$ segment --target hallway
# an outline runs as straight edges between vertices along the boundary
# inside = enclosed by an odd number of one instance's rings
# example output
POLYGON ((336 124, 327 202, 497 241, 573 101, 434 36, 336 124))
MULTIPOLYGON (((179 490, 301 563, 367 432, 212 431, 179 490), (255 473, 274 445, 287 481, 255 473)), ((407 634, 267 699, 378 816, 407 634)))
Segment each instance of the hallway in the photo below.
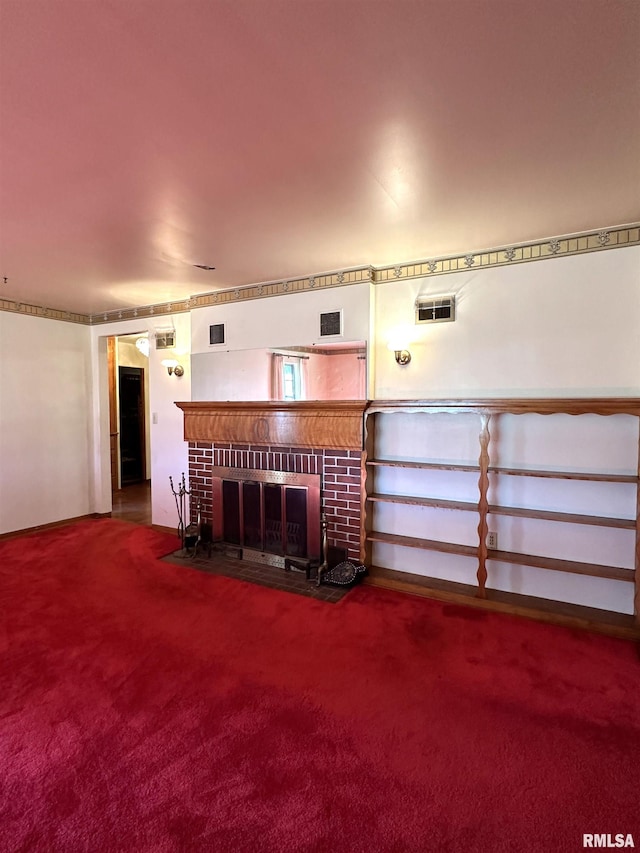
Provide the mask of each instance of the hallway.
POLYGON ((126 486, 112 493, 112 517, 133 522, 142 525, 150 525, 152 520, 151 505, 151 480, 126 486))

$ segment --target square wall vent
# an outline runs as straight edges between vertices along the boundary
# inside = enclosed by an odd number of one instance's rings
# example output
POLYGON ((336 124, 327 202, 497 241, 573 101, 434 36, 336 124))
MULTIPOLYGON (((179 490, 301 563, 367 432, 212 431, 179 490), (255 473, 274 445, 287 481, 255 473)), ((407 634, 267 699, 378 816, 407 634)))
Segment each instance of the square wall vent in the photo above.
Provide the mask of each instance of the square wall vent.
POLYGON ((424 297, 419 297, 416 301, 416 323, 423 323, 446 322, 455 320, 455 295, 442 295, 444 296, 424 297))
POLYGON ((320 314, 320 337, 337 336, 342 335, 342 313, 341 309, 336 311, 326 312, 320 314))
POLYGON ((209 326, 209 344, 212 345, 225 344, 225 326, 224 322, 219 324, 214 324, 209 326))
POLYGON ((156 349, 166 349, 175 347, 176 334, 174 330, 162 330, 155 333, 155 341, 156 349))

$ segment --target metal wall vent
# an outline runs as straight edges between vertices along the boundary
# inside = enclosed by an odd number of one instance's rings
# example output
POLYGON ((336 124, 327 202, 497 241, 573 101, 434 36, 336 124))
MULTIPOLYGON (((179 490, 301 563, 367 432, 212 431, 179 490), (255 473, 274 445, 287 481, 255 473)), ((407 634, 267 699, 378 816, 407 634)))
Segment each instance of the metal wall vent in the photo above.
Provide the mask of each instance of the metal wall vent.
POLYGON ((219 324, 214 324, 209 326, 209 345, 225 344, 225 326, 224 322, 219 324))
POLYGON ((166 349, 175 347, 176 334, 174 329, 167 331, 158 331, 155 335, 155 341, 156 349, 166 349))
POLYGON ((446 322, 455 320, 455 295, 445 295, 432 297, 418 298, 416 302, 416 323, 446 322))
POLYGON ((327 312, 320 314, 320 337, 334 336, 342 334, 342 310, 327 312))

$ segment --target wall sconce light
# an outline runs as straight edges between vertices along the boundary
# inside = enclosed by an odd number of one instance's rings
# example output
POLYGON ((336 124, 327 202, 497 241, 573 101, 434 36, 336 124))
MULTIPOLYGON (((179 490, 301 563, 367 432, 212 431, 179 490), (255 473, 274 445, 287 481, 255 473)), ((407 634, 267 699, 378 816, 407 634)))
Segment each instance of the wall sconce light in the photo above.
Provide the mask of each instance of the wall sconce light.
POLYGON ((394 350, 395 355, 395 359, 398 364, 402 366, 407 365, 411 360, 411 355, 410 351, 406 349, 400 350, 394 350))
POLYGON ((387 346, 389 350, 394 352, 396 362, 401 366, 405 366, 409 364, 411 360, 411 353, 406 347, 406 342, 390 341, 387 346))
POLYGON ((166 367, 169 375, 174 375, 177 377, 183 376, 184 372, 184 368, 180 365, 178 361, 174 359, 163 359, 161 364, 166 367))

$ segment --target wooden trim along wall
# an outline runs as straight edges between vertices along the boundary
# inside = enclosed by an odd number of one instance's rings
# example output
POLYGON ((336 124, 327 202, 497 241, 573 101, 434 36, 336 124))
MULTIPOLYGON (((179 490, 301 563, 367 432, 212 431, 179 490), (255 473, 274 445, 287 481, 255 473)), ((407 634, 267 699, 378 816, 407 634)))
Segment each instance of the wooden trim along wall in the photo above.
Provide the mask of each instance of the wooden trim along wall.
POLYGON ((367 414, 388 411, 421 411, 451 413, 471 412, 493 414, 505 413, 510 414, 597 414, 601 415, 620 414, 640 415, 640 398, 630 397, 621 397, 615 398, 597 397, 595 398, 482 398, 450 399, 392 400, 378 400, 370 401, 366 410, 367 414))
POLYGON ((52 522, 45 523, 0 534, 0 541, 11 539, 19 537, 33 535, 64 526, 88 520, 93 520, 112 517, 112 512, 105 513, 90 513, 80 516, 67 518, 52 522))

